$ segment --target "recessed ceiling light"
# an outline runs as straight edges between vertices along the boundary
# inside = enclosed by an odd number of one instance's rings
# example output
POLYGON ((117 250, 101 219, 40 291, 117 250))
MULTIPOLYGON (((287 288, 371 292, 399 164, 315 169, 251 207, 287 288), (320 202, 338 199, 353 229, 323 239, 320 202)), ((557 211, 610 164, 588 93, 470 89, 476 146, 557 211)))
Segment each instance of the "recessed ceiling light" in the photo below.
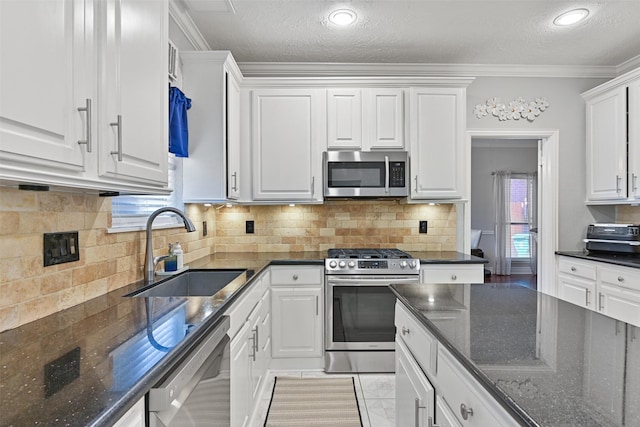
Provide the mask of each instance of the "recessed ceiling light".
POLYGON ((560 26, 565 26, 572 25, 585 19, 589 14, 589 10, 582 8, 566 12, 560 15, 553 20, 554 24, 560 26))
POLYGON ((329 16, 329 21, 337 25, 345 26, 351 24, 356 21, 357 16, 355 12, 351 10, 347 9, 340 9, 332 12, 329 16))

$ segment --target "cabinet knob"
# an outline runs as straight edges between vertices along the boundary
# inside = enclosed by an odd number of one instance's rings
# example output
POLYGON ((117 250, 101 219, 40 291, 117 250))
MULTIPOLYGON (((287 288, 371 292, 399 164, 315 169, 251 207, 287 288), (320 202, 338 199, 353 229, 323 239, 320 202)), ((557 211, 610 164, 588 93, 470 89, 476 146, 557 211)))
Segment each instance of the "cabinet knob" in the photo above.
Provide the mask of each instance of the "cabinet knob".
POLYGON ((572 266, 571 269, 572 273, 573 272, 577 271, 576 267, 572 266))
POLYGON ((455 281, 456 279, 457 281, 457 277, 454 273, 451 277, 451 279, 455 281))
POLYGON ((292 277, 293 280, 296 281, 298 280, 298 275, 296 274, 295 273, 292 277))
POLYGON ((410 333, 410 329, 407 328, 403 326, 402 329, 402 335, 405 335, 410 333))
POLYGON ((460 407, 460 411, 461 415, 464 420, 467 420, 469 416, 473 416, 473 410, 471 407, 467 407, 464 403, 461 403, 460 407))
POLYGON ((624 282, 624 277, 620 276, 619 275, 617 279, 618 281, 619 282, 624 282))

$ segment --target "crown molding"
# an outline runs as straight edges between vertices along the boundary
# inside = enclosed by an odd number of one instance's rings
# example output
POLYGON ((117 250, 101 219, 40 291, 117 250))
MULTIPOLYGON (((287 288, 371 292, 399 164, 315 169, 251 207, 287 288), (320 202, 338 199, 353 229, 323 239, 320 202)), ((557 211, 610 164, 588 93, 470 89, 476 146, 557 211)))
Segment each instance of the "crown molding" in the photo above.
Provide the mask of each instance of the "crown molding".
POLYGON ((184 34, 185 36, 196 50, 211 50, 210 46, 193 21, 187 11, 187 7, 183 0, 169 0, 169 15, 184 34))
POLYGON ((569 66, 493 64, 434 64, 394 63, 311 63, 293 62, 289 63, 269 62, 239 62, 238 65, 245 77, 319 77, 336 76, 349 77, 388 76, 425 77, 430 76, 449 77, 530 77, 567 78, 613 78, 619 74, 616 66, 569 66))
POLYGON ((640 67, 640 55, 637 56, 632 58, 620 64, 616 67, 617 71, 617 75, 621 75, 636 69, 640 67))
POLYGON ((271 77, 273 76, 248 77, 245 75, 242 81, 244 85, 254 88, 303 87, 301 88, 351 87, 355 86, 364 87, 404 88, 410 86, 453 87, 466 88, 476 79, 473 77, 443 76, 360 76, 339 75, 341 77, 333 76, 285 76, 271 77))

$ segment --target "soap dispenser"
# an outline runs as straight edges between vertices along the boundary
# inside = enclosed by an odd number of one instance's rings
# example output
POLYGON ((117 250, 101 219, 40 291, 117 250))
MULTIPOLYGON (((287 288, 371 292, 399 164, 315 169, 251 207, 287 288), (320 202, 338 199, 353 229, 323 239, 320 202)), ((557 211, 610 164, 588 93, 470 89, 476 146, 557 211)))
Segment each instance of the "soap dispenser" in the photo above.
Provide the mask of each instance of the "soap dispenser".
POLYGON ((165 267, 165 271, 168 272, 177 271, 178 267, 177 266, 177 257, 174 251, 173 244, 169 242, 169 257, 165 259, 164 263, 165 267))
POLYGON ((177 261, 177 270, 181 270, 184 266, 184 253, 182 248, 180 242, 176 242, 175 246, 174 247, 174 254, 176 255, 177 261))

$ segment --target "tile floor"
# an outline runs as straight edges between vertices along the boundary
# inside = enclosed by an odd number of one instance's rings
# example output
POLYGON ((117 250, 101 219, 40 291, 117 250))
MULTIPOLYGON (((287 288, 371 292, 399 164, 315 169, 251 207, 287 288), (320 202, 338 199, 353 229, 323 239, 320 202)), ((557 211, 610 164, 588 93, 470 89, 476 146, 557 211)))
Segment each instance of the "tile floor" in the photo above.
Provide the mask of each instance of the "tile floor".
POLYGON ((269 371, 268 381, 260 401, 253 427, 262 427, 266 417, 273 388, 275 376, 304 377, 354 377, 355 386, 363 427, 395 427, 395 374, 329 374, 319 371, 269 371))

